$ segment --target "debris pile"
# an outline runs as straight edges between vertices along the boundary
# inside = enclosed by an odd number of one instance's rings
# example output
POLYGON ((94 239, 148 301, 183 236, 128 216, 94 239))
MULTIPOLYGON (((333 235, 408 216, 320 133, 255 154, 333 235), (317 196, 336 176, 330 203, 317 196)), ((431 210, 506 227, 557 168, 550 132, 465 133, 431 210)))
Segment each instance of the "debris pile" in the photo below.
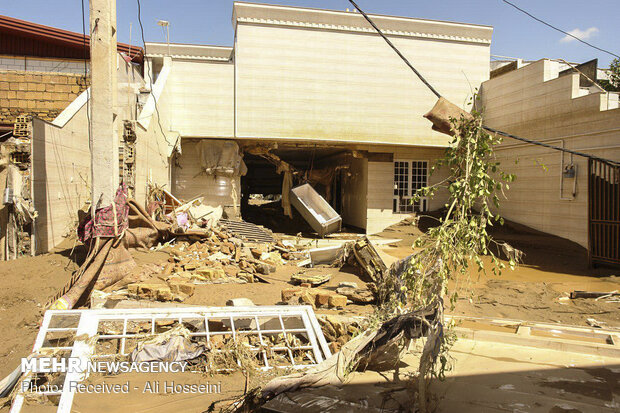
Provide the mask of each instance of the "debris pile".
POLYGON ((247 242, 239 238, 223 227, 212 228, 209 236, 195 242, 180 241, 170 248, 170 258, 163 274, 167 281, 183 279, 207 283, 226 283, 235 282, 240 283, 267 282, 263 276, 275 272, 277 268, 296 258, 297 248, 292 245, 285 246, 282 242, 272 243, 263 243, 247 242))
POLYGON ((286 288, 281 291, 281 296, 282 302, 291 305, 309 305, 315 308, 344 308, 347 304, 347 297, 339 294, 331 290, 313 288, 303 285, 305 286, 286 288))
POLYGON ((329 344, 329 348, 332 353, 337 353, 341 347, 363 331, 363 330, 359 322, 349 318, 330 315, 325 315, 317 317, 318 320, 324 335, 329 344))

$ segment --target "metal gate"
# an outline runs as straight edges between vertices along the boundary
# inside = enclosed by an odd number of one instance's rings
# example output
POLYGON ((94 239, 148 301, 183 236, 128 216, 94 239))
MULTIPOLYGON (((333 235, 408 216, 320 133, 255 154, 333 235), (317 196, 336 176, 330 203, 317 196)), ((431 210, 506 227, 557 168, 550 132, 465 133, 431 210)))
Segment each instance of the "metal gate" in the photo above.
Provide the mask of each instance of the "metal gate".
POLYGON ((589 159, 588 164, 588 229, 589 259, 590 265, 603 264, 613 264, 620 265, 620 166, 611 164, 597 160, 589 159))

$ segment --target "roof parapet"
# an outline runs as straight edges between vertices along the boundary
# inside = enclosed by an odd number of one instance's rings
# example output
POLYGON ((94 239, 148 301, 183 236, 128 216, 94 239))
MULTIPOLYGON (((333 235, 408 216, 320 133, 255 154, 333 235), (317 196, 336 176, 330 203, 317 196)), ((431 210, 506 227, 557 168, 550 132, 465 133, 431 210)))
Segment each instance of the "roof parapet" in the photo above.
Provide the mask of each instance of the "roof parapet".
MULTIPOLYGON (((232 21, 235 28, 237 24, 259 24, 329 30, 345 31, 376 34, 375 30, 366 21, 360 13, 353 12, 305 8, 240 2, 234 2, 232 21)), ((476 43, 490 45, 493 28, 490 26, 403 17, 376 15, 370 15, 386 35, 424 38, 459 42, 476 43)))

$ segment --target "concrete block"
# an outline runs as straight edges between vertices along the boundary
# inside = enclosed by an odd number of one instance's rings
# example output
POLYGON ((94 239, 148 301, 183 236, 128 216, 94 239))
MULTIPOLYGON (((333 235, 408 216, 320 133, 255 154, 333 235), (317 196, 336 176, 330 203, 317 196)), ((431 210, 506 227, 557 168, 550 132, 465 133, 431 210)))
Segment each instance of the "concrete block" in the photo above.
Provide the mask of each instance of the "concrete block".
POLYGON ((208 279, 218 279, 223 278, 226 276, 225 272, 221 269, 219 268, 201 267, 195 270, 196 273, 208 279))
POLYGON ((315 302, 316 307, 325 307, 329 306, 330 299, 333 294, 333 293, 325 291, 322 291, 316 294, 315 302))
POLYGON ((250 299, 246 298, 237 298, 228 300, 227 299, 226 306, 244 307, 247 306, 255 306, 255 305, 250 299))
POLYGON ((186 282, 179 280, 173 280, 168 283, 170 290, 173 294, 184 294, 188 296, 192 296, 195 291, 195 285, 190 282, 186 282))
POLYGON ((296 295, 300 294, 303 289, 300 287, 294 287, 290 288, 286 288, 281 291, 281 298, 283 302, 287 302, 296 295))
POLYGON ((339 294, 334 294, 329 297, 329 306, 332 307, 345 307, 347 303, 347 297, 339 294))

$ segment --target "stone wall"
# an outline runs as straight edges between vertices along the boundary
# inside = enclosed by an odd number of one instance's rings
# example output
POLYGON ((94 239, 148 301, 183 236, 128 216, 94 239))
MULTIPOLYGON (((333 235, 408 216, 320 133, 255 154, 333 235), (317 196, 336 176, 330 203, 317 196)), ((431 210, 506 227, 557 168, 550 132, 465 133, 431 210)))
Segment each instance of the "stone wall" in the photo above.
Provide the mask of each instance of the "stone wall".
POLYGON ((24 71, 0 71, 0 124, 12 124, 18 115, 27 114, 40 118, 47 121, 51 121, 75 99, 86 87, 87 83, 83 75, 24 71))

